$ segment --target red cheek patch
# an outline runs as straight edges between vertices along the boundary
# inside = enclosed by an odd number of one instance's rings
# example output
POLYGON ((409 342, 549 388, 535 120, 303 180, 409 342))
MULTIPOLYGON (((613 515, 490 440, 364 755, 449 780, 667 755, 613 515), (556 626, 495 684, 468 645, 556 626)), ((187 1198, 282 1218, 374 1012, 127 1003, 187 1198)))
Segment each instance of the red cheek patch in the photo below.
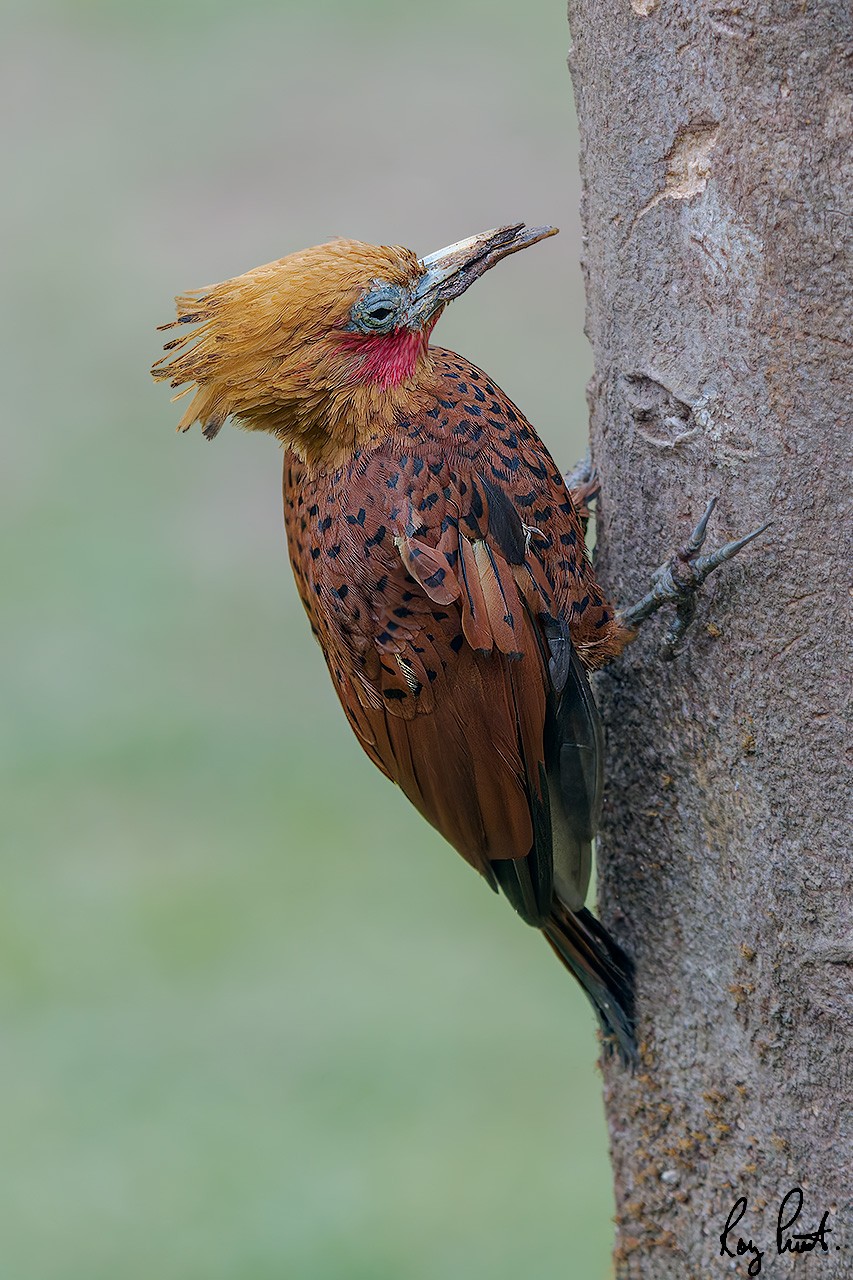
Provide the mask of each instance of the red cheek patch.
POLYGON ((411 377, 414 373, 420 353, 426 350, 434 321, 423 329, 414 331, 403 327, 383 335, 366 335, 358 333, 347 333, 342 335, 341 346, 355 357, 350 364, 355 381, 372 383, 384 388, 394 386, 411 377))

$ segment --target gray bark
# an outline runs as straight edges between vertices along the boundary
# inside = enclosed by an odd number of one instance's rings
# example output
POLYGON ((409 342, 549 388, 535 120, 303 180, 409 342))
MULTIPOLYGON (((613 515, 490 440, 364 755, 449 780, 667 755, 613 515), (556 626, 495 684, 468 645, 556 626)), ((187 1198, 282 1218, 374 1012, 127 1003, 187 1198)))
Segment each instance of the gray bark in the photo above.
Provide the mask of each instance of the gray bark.
POLYGON ((588 331, 597 371, 590 388, 593 456, 602 480, 597 556, 601 578, 621 604, 644 593, 649 573, 686 534, 712 494, 720 494, 709 545, 739 536, 770 516, 775 527, 709 581, 684 653, 668 666, 655 656, 663 624, 652 622, 598 685, 608 733, 608 791, 599 852, 602 917, 637 961, 642 1065, 633 1078, 612 1061, 604 1071, 617 1200, 616 1276, 647 1280, 755 1273, 756 1253, 721 1257, 721 1233, 736 1198, 747 1197, 746 1213, 726 1242, 735 1254, 739 1237, 763 1251, 761 1276, 789 1276, 795 1259, 776 1250, 779 1201, 794 1186, 804 1188, 804 1209, 790 1232, 813 1232, 828 1211, 826 1244, 796 1260, 796 1272, 826 1279, 853 1276, 853 961, 850 769, 853 752, 844 719, 851 672, 849 630, 851 440, 853 434, 853 16, 848 0, 747 0, 571 0, 572 70, 580 125, 588 331))

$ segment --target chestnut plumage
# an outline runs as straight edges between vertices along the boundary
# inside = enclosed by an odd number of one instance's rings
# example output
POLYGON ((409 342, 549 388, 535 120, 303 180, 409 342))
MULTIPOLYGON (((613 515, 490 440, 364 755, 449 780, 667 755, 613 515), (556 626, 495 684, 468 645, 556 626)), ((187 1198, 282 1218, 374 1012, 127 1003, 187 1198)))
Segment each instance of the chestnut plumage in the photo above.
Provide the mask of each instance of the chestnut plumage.
POLYGON ((297 587, 348 720, 366 753, 491 886, 503 893, 526 922, 539 929, 591 998, 606 1038, 628 1061, 635 1057, 631 963, 584 905, 601 796, 601 728, 586 673, 618 654, 630 636, 599 588, 585 550, 583 522, 558 469, 532 427, 491 378, 460 356, 429 344, 442 308, 497 260, 553 232, 520 224, 471 238, 421 260, 408 250, 337 240, 179 299, 176 326, 186 326, 152 373, 194 393, 180 427, 198 422, 211 437, 229 416, 248 428, 273 432, 284 444, 284 506, 288 545, 297 587))

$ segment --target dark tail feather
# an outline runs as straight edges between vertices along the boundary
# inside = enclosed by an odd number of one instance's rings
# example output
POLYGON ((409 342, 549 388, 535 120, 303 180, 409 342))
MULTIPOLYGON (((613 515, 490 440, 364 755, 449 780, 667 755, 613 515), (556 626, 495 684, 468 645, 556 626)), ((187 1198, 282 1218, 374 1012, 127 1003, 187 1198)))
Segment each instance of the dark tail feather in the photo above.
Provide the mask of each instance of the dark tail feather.
POLYGON ((606 1051, 612 1052, 615 1044, 624 1063, 634 1068, 638 1061, 635 1028, 633 962, 611 937, 597 919, 585 908, 574 914, 556 900, 550 918, 542 928, 542 932, 555 952, 580 983, 593 1004, 602 1029, 606 1051))

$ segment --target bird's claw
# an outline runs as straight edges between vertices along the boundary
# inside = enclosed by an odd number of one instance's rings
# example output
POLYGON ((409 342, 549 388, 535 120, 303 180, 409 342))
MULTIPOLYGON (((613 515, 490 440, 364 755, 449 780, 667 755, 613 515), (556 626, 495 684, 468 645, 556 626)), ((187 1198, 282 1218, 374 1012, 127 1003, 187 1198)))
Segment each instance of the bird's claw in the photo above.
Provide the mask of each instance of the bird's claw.
POLYGON ((564 482, 570 493, 570 496, 579 516, 584 523, 584 528, 590 516, 589 503, 597 498, 600 492, 600 483, 598 475, 588 453, 583 460, 578 462, 572 470, 564 475, 564 482))
POLYGON ((635 630, 648 618, 665 605, 672 604, 675 608, 675 616, 666 633, 661 649, 661 656, 666 660, 672 660, 676 655, 679 645, 695 616, 697 593, 708 576, 722 564, 733 557, 768 528, 770 522, 766 522, 741 539, 735 540, 704 556, 699 554, 705 540, 708 523, 718 500, 713 498, 684 545, 653 573, 651 588, 643 598, 634 605, 620 612, 619 619, 626 628, 635 630))

